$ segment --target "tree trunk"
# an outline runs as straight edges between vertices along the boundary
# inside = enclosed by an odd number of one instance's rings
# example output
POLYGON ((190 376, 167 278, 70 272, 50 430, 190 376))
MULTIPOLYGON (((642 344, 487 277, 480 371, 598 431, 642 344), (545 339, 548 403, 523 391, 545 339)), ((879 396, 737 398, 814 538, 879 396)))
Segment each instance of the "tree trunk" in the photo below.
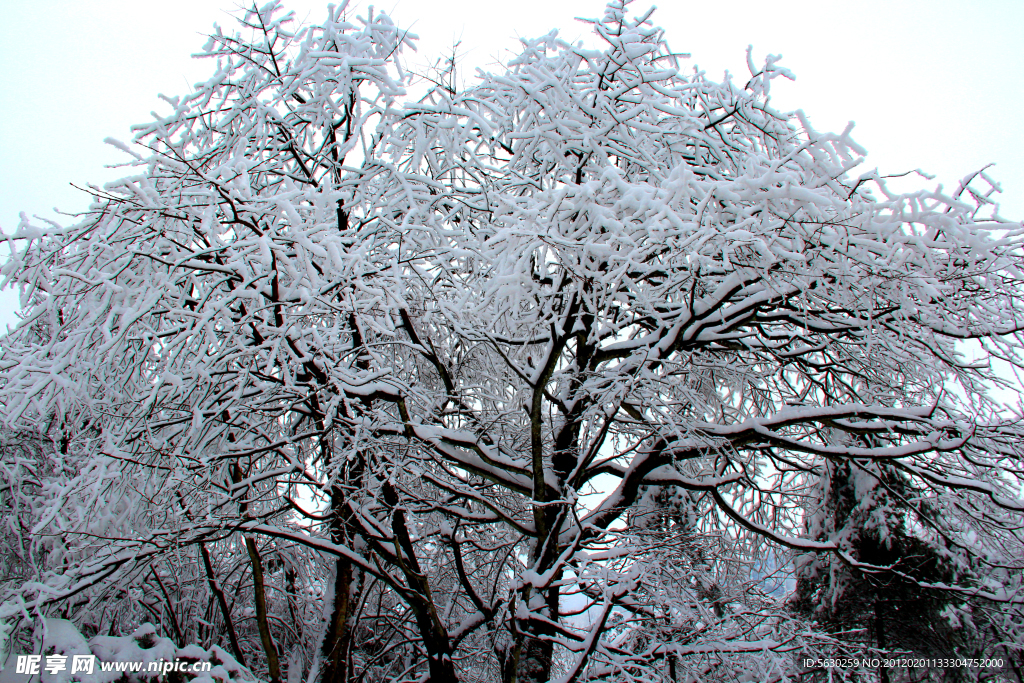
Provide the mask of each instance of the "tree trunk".
POLYGON ((245 542, 247 551, 251 562, 254 585, 254 594, 257 624, 261 641, 267 658, 268 672, 271 683, 281 683, 279 655, 270 630, 269 623, 263 570, 262 563, 254 540, 246 535, 245 542))
POLYGON ((321 658, 324 663, 320 680, 324 683, 346 683, 351 679, 349 671, 352 633, 349 622, 351 614, 354 572, 351 562, 340 558, 335 562, 334 591, 333 607, 321 649, 321 658))
POLYGON ((392 528, 397 545, 395 559, 406 578, 407 584, 412 591, 406 600, 415 613, 417 625, 428 660, 428 677, 425 683, 457 683, 449 636, 438 613, 427 576, 419 565, 407 526, 404 509, 398 507, 399 499, 396 491, 390 483, 385 482, 382 487, 385 503, 392 508, 392 528))
POLYGON ((223 618, 233 655, 241 666, 248 667, 240 647, 234 625, 225 596, 216 579, 209 553, 204 543, 200 543, 199 548, 206 572, 208 583, 211 591, 215 597, 223 618))
POLYGON ((552 641, 533 638, 529 638, 524 647, 520 660, 518 679, 518 683, 545 683, 550 680, 550 673, 553 661, 553 645, 552 641))
MULTIPOLYGON (((335 560, 333 594, 334 599, 320 653, 323 663, 319 680, 323 683, 346 683, 353 678, 351 663, 353 629, 350 622, 360 583, 360 572, 349 560, 340 557, 335 560)), ((332 543, 344 545, 352 540, 357 532, 351 525, 345 489, 339 486, 333 486, 330 490, 331 504, 331 516, 329 524, 332 543)), ((310 407, 317 416, 315 422, 322 433, 319 444, 320 453, 326 468, 336 467, 332 438, 327 429, 319 399, 315 394, 310 397, 310 407)), ((364 466, 363 454, 357 452, 357 457, 350 463, 340 464, 344 471, 337 476, 350 485, 362 483, 364 466)), ((354 321, 349 319, 353 335, 353 348, 358 349, 363 342, 354 321)), ((362 369, 367 369, 368 365, 361 357, 356 364, 362 369)), ((339 217, 345 214, 339 208, 339 217)))
MULTIPOLYGON (((281 683, 279 654, 270 629, 268 615, 264 576, 262 563, 255 540, 250 536, 243 534, 244 542, 250 561, 253 577, 255 609, 258 629, 262 645, 267 659, 268 673, 271 683, 281 683)), ((240 466, 235 461, 231 468, 232 481, 236 485, 240 484, 243 478, 240 466)), ((243 521, 252 521, 248 502, 244 500, 239 503, 243 521)))
MULTIPOLYGON (((554 644, 551 639, 555 634, 549 626, 541 624, 534 626, 533 635, 527 635, 519 660, 517 683, 546 683, 550 680, 553 661, 554 644)), ((557 622, 559 618, 560 586, 561 571, 559 570, 552 579, 552 586, 544 590, 545 608, 545 615, 551 622, 557 622)), ((559 550, 556 543, 543 544, 538 539, 538 546, 548 548, 536 563, 541 572, 546 571, 558 556, 559 550)), ((550 533, 556 533, 560 525, 556 515, 549 514, 545 526, 550 533)), ((528 602, 531 596, 528 592, 525 597, 528 602)))
MULTIPOLYGON (((353 608, 360 592, 361 576, 359 569, 349 560, 341 557, 335 559, 333 587, 333 603, 325 635, 322 642, 320 655, 323 663, 320 678, 321 683, 347 683, 354 677, 351 668, 352 640, 354 633, 351 623, 353 608)), ((344 489, 335 486, 331 492, 331 503, 332 517, 330 523, 331 539, 335 544, 344 545, 355 535, 350 527, 344 489)), ((361 462, 349 474, 348 481, 360 480, 362 476, 361 462)))

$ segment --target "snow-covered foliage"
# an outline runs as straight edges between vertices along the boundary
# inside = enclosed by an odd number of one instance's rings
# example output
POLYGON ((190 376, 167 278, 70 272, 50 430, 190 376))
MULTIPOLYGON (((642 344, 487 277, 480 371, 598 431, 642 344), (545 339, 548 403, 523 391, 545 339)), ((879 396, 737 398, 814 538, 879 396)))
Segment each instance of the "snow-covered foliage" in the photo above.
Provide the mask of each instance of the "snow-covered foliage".
MULTIPOLYGON (((126 144, 132 174, 99 190, 91 210, 71 227, 21 223, 2 274, 22 291, 24 321, 1 342, 0 401, 9 431, 48 446, 3 451, 5 557, 3 628, 12 647, 27 644, 32 625, 59 614, 85 633, 126 633, 150 621, 178 645, 222 646, 242 665, 272 681, 784 680, 802 670, 801 658, 848 647, 788 605, 767 575, 786 577, 791 552, 809 580, 838 565, 950 594, 950 619, 992 605, 995 654, 1019 657, 1022 617, 1024 431, 1019 408, 994 401, 990 389, 1018 390, 989 363, 1024 363, 1024 226, 1000 219, 989 178, 977 173, 954 190, 894 194, 876 172, 856 173, 864 153, 848 134, 822 133, 769 105, 772 80, 791 76, 771 57, 742 84, 687 71, 649 20, 613 3, 593 25, 599 47, 566 44, 555 32, 523 43, 522 54, 460 93, 441 87, 415 99, 401 59, 413 38, 380 12, 355 20, 336 7, 320 26, 299 28, 274 3, 244 15, 242 33, 215 33, 206 48, 216 72, 126 144), (943 581, 866 560, 856 551, 858 532, 883 540, 897 531, 943 558, 943 581), (837 465, 848 470, 860 507, 837 521, 829 493, 837 465)), ((818 595, 840 596, 840 577, 818 595)))
POLYGON ((40 682, 45 683, 68 683, 73 680, 82 683, 146 683, 158 678, 160 674, 150 671, 151 666, 177 662, 189 668, 199 664, 208 664, 207 670, 192 674, 192 683, 241 683, 255 680, 251 674, 242 667, 228 654, 216 645, 206 649, 193 644, 179 648, 168 638, 160 637, 152 624, 144 623, 128 636, 110 636, 98 635, 87 640, 71 621, 54 618, 42 618, 35 638, 44 657, 58 656, 65 658, 54 666, 48 667, 44 659, 40 668, 40 682), (94 657, 93 662, 77 671, 71 663, 76 656, 94 657), (133 672, 133 665, 141 670, 133 672))

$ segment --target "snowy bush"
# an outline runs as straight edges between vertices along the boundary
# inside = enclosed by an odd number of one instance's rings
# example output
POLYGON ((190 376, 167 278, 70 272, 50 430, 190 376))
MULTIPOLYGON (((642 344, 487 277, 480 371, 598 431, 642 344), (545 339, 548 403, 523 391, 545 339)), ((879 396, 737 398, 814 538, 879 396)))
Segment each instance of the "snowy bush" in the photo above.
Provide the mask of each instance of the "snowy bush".
POLYGON ((188 675, 192 683, 232 683, 255 680, 229 655, 216 645, 206 649, 193 644, 180 648, 167 638, 158 636, 152 624, 144 623, 128 636, 95 636, 87 641, 70 621, 45 617, 40 624, 39 640, 44 659, 40 668, 40 680, 44 683, 68 683, 73 680, 82 683, 110 683, 114 681, 144 683, 160 677, 160 673, 150 672, 150 665, 179 662, 191 667, 200 663, 209 664, 208 671, 188 675), (89 670, 75 671, 71 662, 74 656, 94 656, 89 670), (61 666, 48 667, 46 658, 60 654, 66 659, 61 666), (116 663, 127 665, 123 667, 105 666, 116 663), (131 670, 133 664, 141 669, 137 673, 131 670))

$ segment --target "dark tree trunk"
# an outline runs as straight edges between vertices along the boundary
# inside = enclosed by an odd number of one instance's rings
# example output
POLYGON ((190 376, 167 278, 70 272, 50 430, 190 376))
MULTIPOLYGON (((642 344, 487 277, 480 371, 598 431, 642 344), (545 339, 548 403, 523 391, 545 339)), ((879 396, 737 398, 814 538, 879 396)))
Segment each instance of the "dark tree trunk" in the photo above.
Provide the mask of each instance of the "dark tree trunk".
POLYGON ((268 672, 271 683, 281 683, 279 654, 270 629, 262 562, 255 542, 252 538, 244 537, 245 543, 250 560, 254 586, 254 596, 257 624, 261 642, 267 658, 268 672))
POLYGON ((334 592, 333 608, 327 624, 327 631, 323 640, 321 651, 323 666, 320 680, 324 683, 347 683, 351 679, 350 664, 351 640, 352 632, 349 621, 352 613, 354 572, 351 562, 339 558, 335 563, 334 592))
MULTIPOLYGON (((352 627, 353 607, 357 602, 361 584, 362 573, 350 560, 340 557, 335 560, 333 589, 334 599, 321 649, 322 666, 320 677, 321 683, 347 683, 354 678, 351 668, 352 642, 354 631, 352 627)), ((345 490, 340 487, 334 487, 331 492, 331 505, 332 515, 330 523, 331 541, 341 546, 350 542, 355 536, 348 510, 345 490)), ((363 478, 363 463, 361 453, 347 473, 347 482, 359 482, 363 478)), ((328 447, 323 445, 324 452, 329 453, 328 447)))
MULTIPOLYGON (((243 534, 244 542, 250 562, 253 580, 254 602, 257 623, 261 644, 266 655, 270 683, 281 683, 279 654, 270 627, 264 576, 262 561, 254 538, 243 534)), ((243 474, 239 465, 236 461, 232 466, 231 473, 233 483, 237 486, 243 481, 243 474)), ((253 519, 249 507, 248 501, 244 499, 240 502, 240 511, 242 515, 242 519, 248 522, 253 519)))
POLYGON ((209 587, 214 596, 219 607, 232 651, 238 662, 243 666, 248 666, 238 640, 236 631, 224 593, 216 579, 209 553, 204 543, 200 543, 199 546, 201 555, 206 572, 209 587))
POLYGON ((550 680, 550 676, 553 660, 553 645, 552 641, 533 638, 529 638, 524 646, 519 665, 518 683, 546 683, 550 680))
POLYGON ((457 683, 449 636, 436 607, 427 576, 419 565, 408 529, 404 510, 399 505, 399 499, 396 489, 386 481, 382 487, 385 503, 392 508, 392 529, 397 545, 394 559, 404 574, 411 592, 406 599, 415 614, 417 625, 428 660, 428 677, 425 683, 457 683))
MULTIPOLYGON (((554 646, 552 638, 555 634, 552 628, 539 623, 534 629, 533 636, 527 635, 519 660, 517 683, 546 683, 550 680, 553 661, 553 652, 554 646)), ((558 622, 559 616, 560 588, 561 570, 552 578, 552 586, 544 591, 546 617, 553 622, 558 622)), ((542 572, 553 565, 560 550, 555 543, 549 543, 547 551, 541 550, 543 554, 536 563, 542 572)), ((545 525, 550 533, 556 533, 561 524, 554 515, 549 515, 545 525)), ((524 596, 528 601, 530 596, 524 596)))

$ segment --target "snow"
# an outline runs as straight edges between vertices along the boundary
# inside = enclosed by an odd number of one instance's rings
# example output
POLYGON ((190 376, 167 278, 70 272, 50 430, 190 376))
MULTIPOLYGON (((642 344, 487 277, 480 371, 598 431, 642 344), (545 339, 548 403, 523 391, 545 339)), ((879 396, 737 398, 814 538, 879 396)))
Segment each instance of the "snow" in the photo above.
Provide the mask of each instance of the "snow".
MULTIPOLYGON (((152 624, 142 624, 129 636, 95 636, 88 641, 72 622, 64 619, 43 618, 37 633, 40 643, 37 653, 63 655, 67 658, 60 671, 46 670, 44 657, 40 670, 42 683, 111 683, 125 677, 132 683, 153 680, 157 674, 145 671, 151 662, 168 662, 187 660, 191 663, 208 662, 213 664, 211 670, 196 676, 191 680, 209 683, 229 683, 258 680, 222 649, 215 646, 207 650, 194 644, 178 649, 169 639, 158 636, 152 624), (92 673, 81 671, 71 674, 72 658, 77 655, 96 656, 92 673), (142 673, 136 674, 114 671, 102 671, 101 663, 142 663, 142 673)), ((14 671, 16 655, 12 654, 4 668, 4 680, 23 681, 14 671)))

